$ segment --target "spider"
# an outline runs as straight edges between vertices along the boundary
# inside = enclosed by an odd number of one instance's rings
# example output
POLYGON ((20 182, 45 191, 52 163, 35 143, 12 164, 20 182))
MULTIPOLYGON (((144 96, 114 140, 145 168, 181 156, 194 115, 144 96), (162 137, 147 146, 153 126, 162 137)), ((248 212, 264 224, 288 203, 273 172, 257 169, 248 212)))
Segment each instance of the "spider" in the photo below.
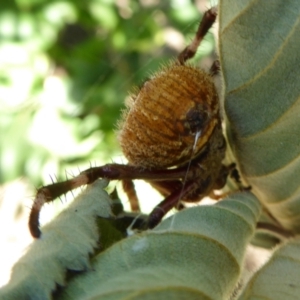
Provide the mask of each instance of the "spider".
POLYGON ((119 126, 119 141, 124 154, 128 160, 127 165, 113 163, 98 167, 91 167, 72 179, 42 187, 38 191, 32 207, 29 219, 29 228, 33 237, 38 238, 41 234, 39 227, 39 214, 44 203, 49 202, 73 189, 93 182, 99 178, 106 178, 110 180, 121 180, 125 191, 128 196, 133 210, 138 210, 138 200, 133 183, 133 179, 142 179, 147 181, 166 198, 155 207, 148 217, 147 228, 153 228, 159 223, 167 212, 175 207, 180 208, 180 202, 199 202, 204 196, 212 194, 214 189, 221 189, 225 184, 228 175, 233 167, 221 164, 225 156, 226 144, 222 131, 218 96, 212 78, 218 70, 218 63, 214 63, 209 73, 187 64, 188 60, 194 56, 203 38, 215 21, 217 14, 216 6, 206 11, 200 23, 195 36, 191 43, 178 55, 177 59, 143 84, 139 91, 132 97, 127 109, 119 126))

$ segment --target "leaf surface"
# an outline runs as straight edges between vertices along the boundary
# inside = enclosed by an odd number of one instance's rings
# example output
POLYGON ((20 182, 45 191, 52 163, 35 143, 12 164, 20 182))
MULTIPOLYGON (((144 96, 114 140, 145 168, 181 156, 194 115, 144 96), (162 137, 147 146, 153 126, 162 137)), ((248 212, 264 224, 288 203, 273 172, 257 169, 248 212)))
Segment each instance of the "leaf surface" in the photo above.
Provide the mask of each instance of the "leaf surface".
POLYGON ((59 299, 223 299, 229 296, 235 285, 239 275, 246 246, 253 234, 260 211, 260 205, 256 198, 251 193, 239 193, 213 206, 203 206, 186 209, 165 220, 154 230, 135 235, 119 242, 97 256, 93 264, 93 271, 77 277, 71 281, 59 299))
POLYGON ((111 215, 110 205, 111 205, 110 199, 107 194, 103 189, 107 185, 107 181, 97 181, 78 196, 71 205, 58 216, 50 223, 42 228, 42 235, 40 239, 34 241, 30 246, 27 253, 21 258, 13 268, 10 282, 0 290, 0 299, 52 299, 51 294, 55 289, 57 285, 63 286, 65 283, 66 270, 82 271, 90 268, 90 262, 89 255, 94 252, 94 248, 98 246, 97 242, 99 239, 98 229, 96 225, 96 217, 99 216, 107 218, 111 215))
POLYGON ((298 238, 287 243, 277 249, 270 260, 264 265, 262 269, 257 272, 250 281, 240 298, 240 300, 245 299, 249 300, 252 299, 269 299, 276 300, 289 299, 287 300, 299 299, 300 291, 299 279, 300 277, 300 239, 298 238))
POLYGON ((300 27, 300 6, 298 0, 250 1, 221 0, 220 5, 220 41, 219 48, 225 87, 225 108, 227 119, 227 132, 233 152, 238 162, 242 175, 251 186, 254 193, 268 208, 271 213, 288 229, 300 230, 300 164, 300 58, 300 41, 299 37, 300 27))

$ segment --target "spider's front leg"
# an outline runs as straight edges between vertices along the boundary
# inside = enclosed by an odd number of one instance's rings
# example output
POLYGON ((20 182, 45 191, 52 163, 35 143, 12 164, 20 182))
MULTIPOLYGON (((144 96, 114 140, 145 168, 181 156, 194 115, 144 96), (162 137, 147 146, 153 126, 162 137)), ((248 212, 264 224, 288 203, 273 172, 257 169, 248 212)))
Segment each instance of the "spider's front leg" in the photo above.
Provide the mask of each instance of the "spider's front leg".
POLYGON ((207 33, 214 23, 217 17, 217 9, 216 5, 205 12, 197 30, 196 34, 194 38, 190 44, 179 54, 178 59, 179 63, 184 66, 184 63, 195 55, 200 44, 204 37, 207 33))
POLYGON ((151 229, 152 228, 159 224, 163 217, 173 208, 178 207, 179 206, 181 201, 184 197, 198 186, 198 183, 194 182, 195 181, 190 181, 185 184, 180 188, 178 188, 168 196, 160 203, 153 209, 148 218, 147 227, 151 229))
POLYGON ((39 227, 39 217, 42 207, 45 203, 50 202, 64 194, 74 189, 84 185, 93 183, 97 178, 105 178, 111 180, 122 180, 129 181, 134 179, 157 180, 171 180, 181 178, 185 175, 186 171, 184 167, 175 169, 151 170, 128 165, 114 164, 108 164, 103 166, 90 168, 82 172, 77 176, 69 180, 48 185, 41 188, 38 191, 31 210, 29 218, 29 229, 33 237, 39 238, 41 234, 39 227))
POLYGON ((189 172, 190 173, 188 177, 190 179, 185 183, 178 181, 164 181, 151 183, 156 189, 160 191, 162 189, 169 192, 167 197, 153 209, 148 218, 148 222, 147 226, 150 228, 154 228, 155 226, 159 224, 163 217, 173 208, 178 208, 181 203, 181 201, 186 202, 198 202, 206 196, 212 195, 214 190, 218 190, 223 188, 225 186, 227 178, 230 172, 235 168, 234 163, 228 166, 222 165, 216 178, 212 178, 210 175, 206 176, 203 176, 203 170, 201 170, 201 165, 198 166, 195 164, 194 168, 192 167, 189 172))

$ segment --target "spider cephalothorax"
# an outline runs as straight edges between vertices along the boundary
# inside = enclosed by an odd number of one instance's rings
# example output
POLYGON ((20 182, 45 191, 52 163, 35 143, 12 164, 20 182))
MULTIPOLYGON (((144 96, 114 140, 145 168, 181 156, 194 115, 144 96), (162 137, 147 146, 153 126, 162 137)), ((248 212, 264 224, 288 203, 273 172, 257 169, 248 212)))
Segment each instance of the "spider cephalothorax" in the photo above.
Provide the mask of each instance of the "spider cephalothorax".
POLYGON ((165 199, 153 210, 148 219, 148 228, 156 226, 170 209, 178 206, 181 201, 199 201, 205 196, 211 194, 213 190, 223 188, 230 168, 221 164, 225 155, 226 145, 222 130, 218 96, 211 76, 216 72, 216 63, 212 68, 210 74, 186 64, 187 60, 194 56, 202 39, 215 20, 217 8, 213 7, 205 13, 194 39, 180 54, 177 59, 143 84, 140 90, 132 96, 127 110, 119 127, 119 139, 123 152, 128 160, 128 165, 114 164, 109 164, 99 167, 94 167, 82 172, 75 178, 62 182, 52 184, 39 189, 30 214, 29 226, 31 233, 34 237, 39 237, 41 233, 39 227, 39 213, 43 204, 52 201, 57 197, 77 187, 94 182, 97 178, 106 178, 112 180, 122 180, 124 189, 128 196, 133 210, 138 209, 138 203, 132 180, 137 179, 142 179, 147 181, 164 195, 165 199))

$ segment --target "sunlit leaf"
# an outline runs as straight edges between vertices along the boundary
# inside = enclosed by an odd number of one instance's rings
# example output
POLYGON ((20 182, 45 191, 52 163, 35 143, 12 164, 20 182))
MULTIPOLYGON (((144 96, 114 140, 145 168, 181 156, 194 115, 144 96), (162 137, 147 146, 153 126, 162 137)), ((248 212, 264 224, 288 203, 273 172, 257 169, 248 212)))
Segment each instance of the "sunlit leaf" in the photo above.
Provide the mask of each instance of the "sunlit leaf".
POLYGON ((13 268, 10 283, 0 290, 0 299, 51 299, 51 293, 56 289, 57 285, 63 286, 65 283, 66 270, 83 271, 90 268, 89 255, 94 252, 94 248, 98 247, 99 236, 96 224, 96 217, 99 216, 107 218, 111 215, 110 205, 111 205, 110 199, 107 194, 103 189, 107 184, 107 181, 98 181, 86 189, 81 195, 77 197, 71 205, 50 223, 42 228, 42 237, 31 244, 27 252, 18 262, 13 268))

